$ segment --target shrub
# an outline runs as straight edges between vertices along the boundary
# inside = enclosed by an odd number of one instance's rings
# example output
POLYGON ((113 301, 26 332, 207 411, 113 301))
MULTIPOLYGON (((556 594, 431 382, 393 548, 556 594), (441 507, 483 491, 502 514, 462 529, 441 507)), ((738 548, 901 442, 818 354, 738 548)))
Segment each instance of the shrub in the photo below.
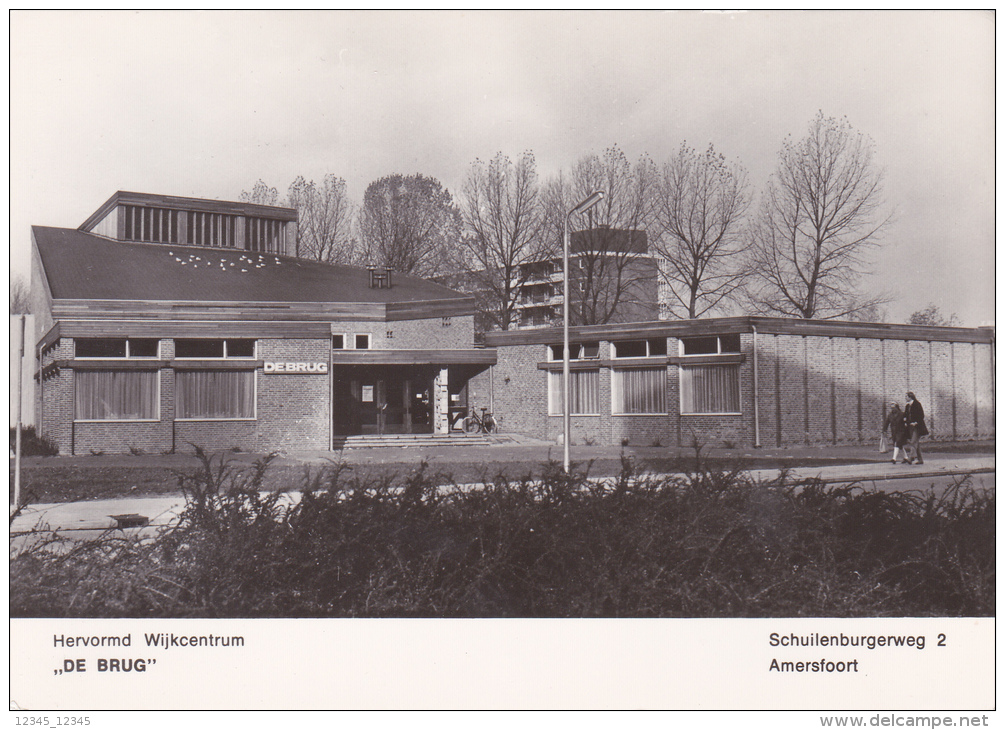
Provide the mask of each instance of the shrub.
POLYGON ((442 479, 425 464, 399 477, 371 477, 336 461, 302 475, 299 495, 261 491, 270 456, 247 468, 197 449, 201 468, 178 477, 188 503, 176 527, 147 542, 111 536, 67 550, 29 549, 11 560, 11 614, 15 616, 323 617, 598 617, 993 616, 995 608, 995 496, 962 480, 943 493, 886 493, 857 486, 752 482, 739 466, 726 470, 708 468, 699 450, 671 477, 646 474, 624 453, 618 477, 590 480, 589 465, 576 465, 569 475, 553 460, 519 481, 486 474, 479 488, 437 487, 442 479))
MULTIPOLYGON (((34 426, 22 426, 21 431, 21 442, 22 456, 51 456, 58 455, 59 451, 57 447, 47 438, 36 434, 36 430, 34 426)), ((11 453, 14 452, 16 445, 16 427, 10 427, 10 445, 11 453)))

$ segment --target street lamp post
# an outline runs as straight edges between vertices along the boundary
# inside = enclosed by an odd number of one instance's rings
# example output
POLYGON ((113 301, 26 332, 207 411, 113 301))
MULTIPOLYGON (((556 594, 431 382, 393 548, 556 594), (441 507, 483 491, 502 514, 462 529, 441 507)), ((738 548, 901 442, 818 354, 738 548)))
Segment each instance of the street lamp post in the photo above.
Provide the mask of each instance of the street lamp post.
POLYGON ((567 212, 564 220, 563 255, 563 383, 563 444, 564 454, 563 459, 564 471, 567 475, 570 470, 570 434, 571 430, 570 377, 569 311, 570 305, 569 280, 569 224, 572 215, 582 213, 590 209, 602 200, 604 196, 604 191, 595 191, 567 212))

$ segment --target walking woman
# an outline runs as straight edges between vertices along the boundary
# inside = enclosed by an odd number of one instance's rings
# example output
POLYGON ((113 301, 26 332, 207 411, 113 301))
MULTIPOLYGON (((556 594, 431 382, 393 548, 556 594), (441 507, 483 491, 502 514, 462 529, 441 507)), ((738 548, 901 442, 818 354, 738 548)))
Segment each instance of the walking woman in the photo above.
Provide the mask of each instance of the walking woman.
POLYGON ((890 432, 890 438, 893 445, 892 463, 897 465, 899 452, 904 449, 904 463, 908 462, 907 452, 905 447, 908 437, 908 429, 906 424, 905 415, 896 402, 890 402, 890 409, 885 418, 882 427, 882 433, 890 432))
POLYGON ((920 437, 930 434, 924 421, 925 417, 924 410, 921 404, 917 401, 913 392, 907 392, 907 403, 905 409, 905 418, 909 431, 909 437, 914 450, 914 459, 910 462, 913 464, 924 464, 920 446, 920 437))

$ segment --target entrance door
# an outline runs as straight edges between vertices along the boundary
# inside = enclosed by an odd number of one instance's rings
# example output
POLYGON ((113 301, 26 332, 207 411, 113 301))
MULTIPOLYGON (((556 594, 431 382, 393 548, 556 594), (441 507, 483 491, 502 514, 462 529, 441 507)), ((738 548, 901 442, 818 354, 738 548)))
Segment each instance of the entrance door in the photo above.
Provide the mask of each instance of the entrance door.
POLYGON ((336 436, 355 435, 374 435, 420 433, 433 433, 432 405, 433 381, 430 368, 423 366, 337 366, 334 375, 333 400, 333 425, 336 436))

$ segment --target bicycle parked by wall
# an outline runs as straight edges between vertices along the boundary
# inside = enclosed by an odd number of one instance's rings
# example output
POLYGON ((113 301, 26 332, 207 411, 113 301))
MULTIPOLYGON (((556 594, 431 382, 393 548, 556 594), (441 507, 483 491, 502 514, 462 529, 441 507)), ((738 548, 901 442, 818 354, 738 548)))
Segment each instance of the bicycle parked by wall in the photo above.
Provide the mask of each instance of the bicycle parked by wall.
POLYGON ((476 414, 474 408, 471 409, 470 414, 463 420, 463 428, 466 433, 494 433, 498 430, 498 425, 496 420, 486 407, 481 407, 481 418, 476 414))

